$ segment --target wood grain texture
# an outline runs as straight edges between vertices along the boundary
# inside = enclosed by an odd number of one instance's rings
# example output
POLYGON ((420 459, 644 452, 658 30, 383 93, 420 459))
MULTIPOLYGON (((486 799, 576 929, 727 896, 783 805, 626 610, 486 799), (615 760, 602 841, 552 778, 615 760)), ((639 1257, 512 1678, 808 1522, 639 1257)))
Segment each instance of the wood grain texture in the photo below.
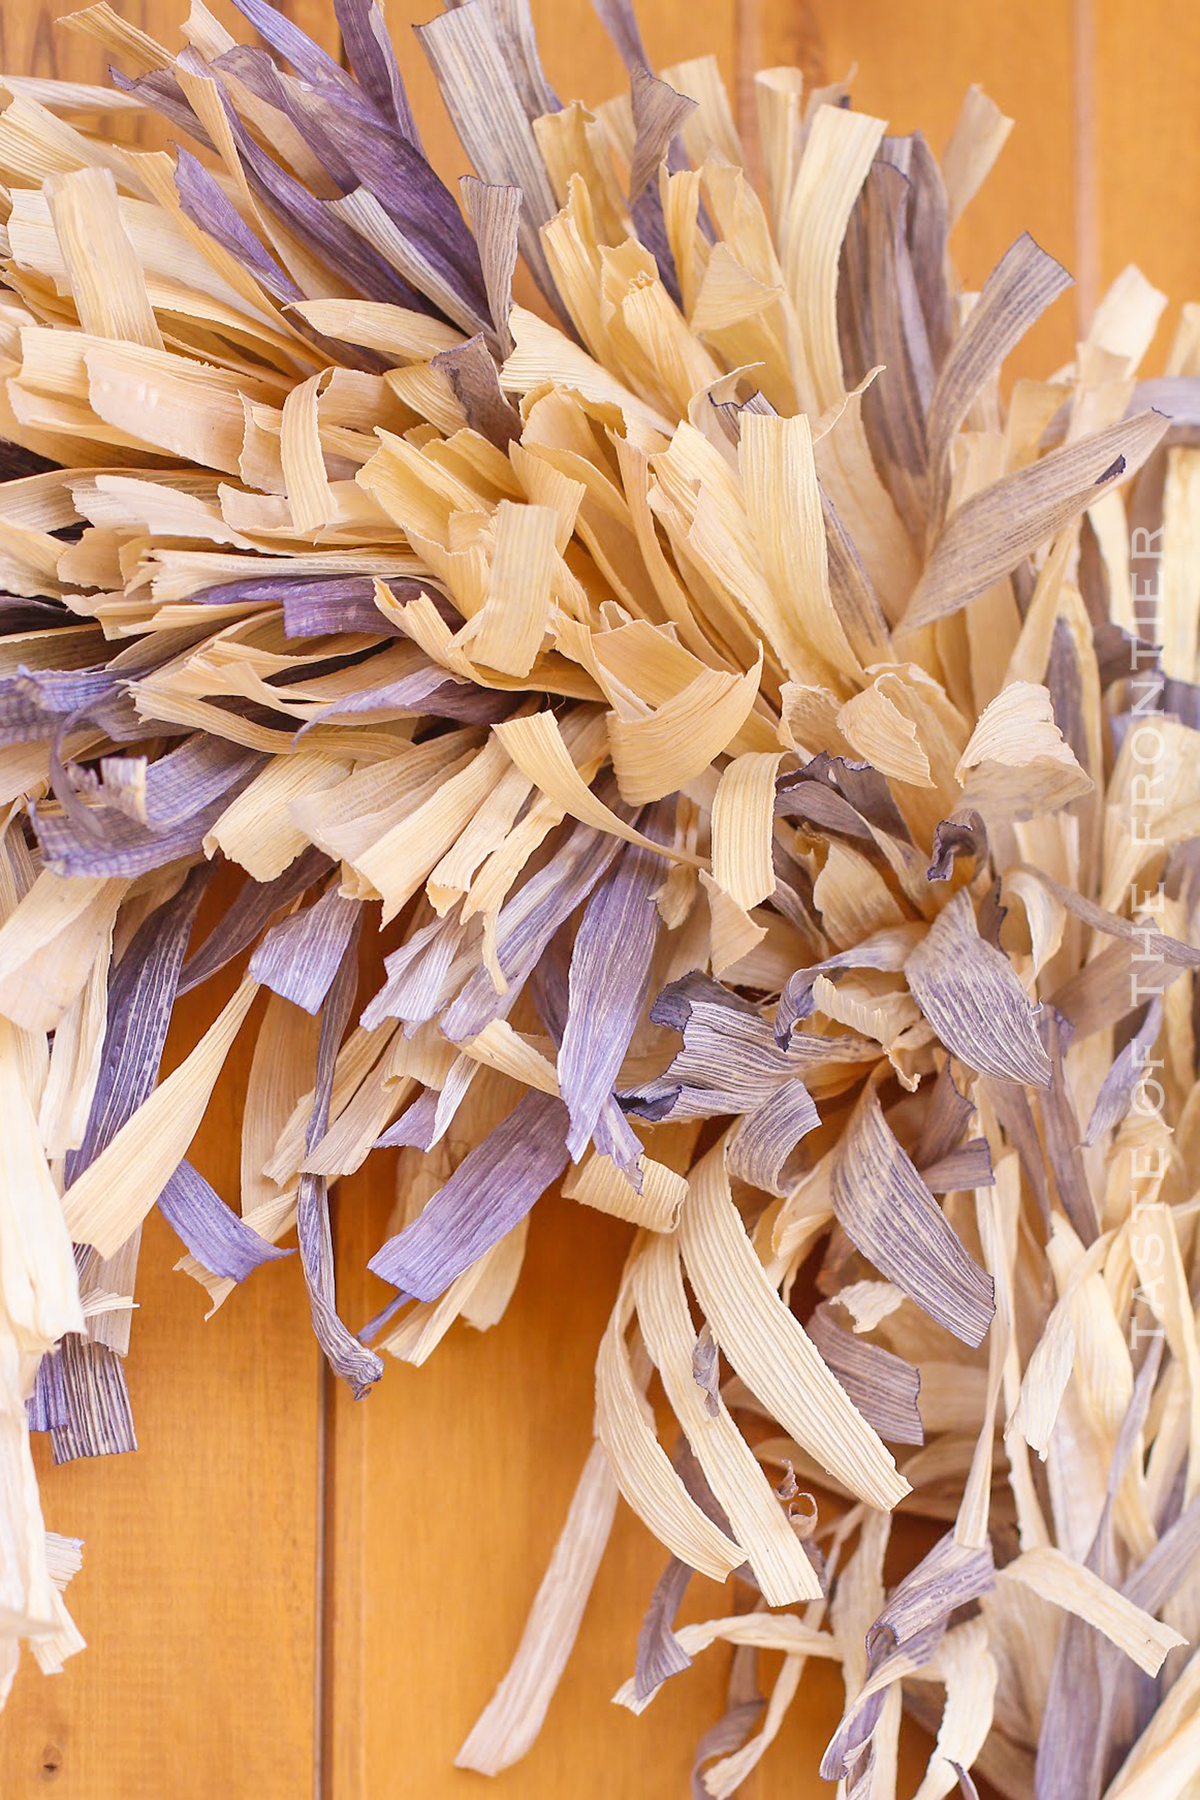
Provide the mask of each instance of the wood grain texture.
MULTIPOLYGON (((80 9, 69 0, 45 0, 45 4, 0 7, 0 70, 55 79, 100 83, 106 80, 108 59, 99 44, 61 26, 60 21, 67 15, 80 9)), ((155 30, 163 15, 150 0, 130 0, 120 8, 122 16, 142 29, 155 30)))
MULTIPOLYGON (((107 83, 111 58, 98 41, 62 23, 70 14, 82 11, 88 0, 4 0, 0 7, 0 71, 102 85, 107 83)), ((182 0, 118 0, 114 8, 120 16, 165 44, 183 43, 179 30, 188 10, 182 0)), ((327 49, 336 54, 341 42, 330 0, 288 0, 282 10, 327 49)), ((155 117, 118 114, 110 122, 112 137, 149 148, 163 148, 170 138, 165 125, 155 117)), ((208 10, 230 31, 245 36, 245 21, 229 0, 212 0, 208 10)))
MULTIPOLYGON (((452 1754, 510 1658, 589 1442, 593 1356, 627 1240, 616 1223, 552 1199, 536 1211, 523 1280, 507 1319, 486 1336, 458 1327, 422 1371, 391 1365, 380 1390, 361 1406, 324 1381, 325 1420, 319 1416, 317 1369, 296 1262, 259 1272, 207 1326, 202 1293, 173 1270, 174 1240, 153 1220, 144 1249, 128 1374, 142 1447, 137 1457, 44 1471, 48 1523, 89 1540, 70 1602, 92 1647, 53 1681, 26 1667, 0 1729, 0 1794, 20 1799, 54 1789, 77 1800, 200 1800, 214 1794, 292 1800, 314 1791, 328 1800, 468 1800, 483 1784, 451 1768, 452 1754), (317 1505, 323 1423, 328 1430, 324 1493, 317 1505)), ((1086 33, 1070 0, 908 0, 641 0, 644 38, 656 64, 713 49, 745 112, 755 66, 798 60, 814 82, 857 68, 855 102, 942 147, 968 83, 979 80, 1017 124, 997 169, 955 236, 962 276, 975 286, 1022 228, 1069 265, 1088 252, 1106 281, 1131 257, 1178 299, 1200 294, 1200 246, 1190 224, 1200 167, 1192 86, 1200 45, 1200 12, 1187 0, 1084 0, 1086 33), (1079 124, 1097 147, 1089 203, 1080 204, 1079 124), (1073 62, 1079 42, 1090 46, 1087 70, 1073 62)), ((682 1797, 695 1735, 721 1708, 725 1654, 712 1650, 637 1722, 607 1700, 630 1666, 637 1619, 663 1557, 623 1507, 577 1649, 537 1749, 496 1790, 525 1800, 682 1797)), ((620 64, 585 0, 534 0, 548 75, 559 91, 599 100, 621 85, 620 64)), ((840 1704, 836 1677, 818 1667, 763 1766, 743 1791, 753 1800, 800 1800, 830 1790, 808 1778, 840 1704)), ((385 1229, 392 1175, 386 1159, 346 1186, 337 1203, 340 1300, 352 1326, 374 1311, 381 1288, 361 1271, 385 1229)), ((49 25, 73 0, 39 6, 0 5, 0 68, 99 81, 101 50, 49 25)), ((420 123, 439 171, 453 179, 465 165, 408 27, 436 11, 436 0, 394 0, 388 11, 420 123)), ((232 1195, 241 1057, 236 1053, 196 1153, 210 1180, 232 1195)), ((1043 372, 1070 356, 1077 317, 1067 299, 1038 327, 1016 359, 1019 370, 1043 372)), ((171 42, 183 9, 177 0, 119 0, 124 15, 171 42)), ((332 48, 337 38, 325 0, 291 0, 285 10, 332 48)), ((205 1014, 188 1011, 175 1054, 201 1030, 205 1014)), ((697 1582, 692 1606, 711 1610, 714 1591, 697 1582)))
MULTIPOLYGON (((910 0, 901 8, 889 0, 806 0, 828 80, 845 79, 856 68, 852 84, 855 106, 886 119, 894 134, 921 129, 936 154, 941 151, 954 126, 966 89, 977 82, 1015 123, 994 170, 952 234, 951 253, 965 286, 976 289, 1020 232, 1029 230, 1041 246, 1072 270, 1075 252, 1073 35, 1070 0, 983 0, 971 5, 949 0, 910 0)), ((1015 374, 1044 376, 1072 355, 1078 324, 1069 293, 1053 306, 1015 352, 1010 367, 1015 374)), ((786 53, 791 8, 774 0, 750 0, 781 25, 781 52, 786 53)), ((764 26, 761 34, 769 59, 770 31, 764 26)))
MULTIPOLYGON (((44 1794, 53 1769, 54 1793, 78 1800, 205 1800, 216 1794, 292 1800, 311 1791, 316 1717, 319 1370, 297 1258, 258 1270, 206 1324, 207 1295, 174 1267, 183 1248, 156 1212, 144 1232, 127 1374, 139 1445, 138 1454, 52 1466, 44 1442, 35 1439, 48 1528, 85 1539, 84 1566, 70 1588, 69 1606, 89 1645, 58 1677, 44 1678, 26 1657, 0 1728, 0 1792, 9 1800, 44 1794)), ((194 1161, 224 1197, 236 1197, 241 1098, 248 1072, 248 1034, 236 1045, 194 1149, 194 1161)), ((187 1011, 169 1040, 166 1067, 180 1060, 212 1014, 216 993, 187 1011)))
MULTIPOLYGON (((452 1768, 453 1757, 512 1656, 590 1444, 594 1358, 632 1233, 618 1222, 550 1195, 535 1210, 521 1283, 502 1323, 486 1334, 457 1326, 421 1370, 392 1364, 368 1402, 356 1405, 340 1387, 332 1396, 326 1555, 326 1767, 323 1793, 331 1800, 465 1800, 484 1791, 479 1777, 452 1768)), ((488 1790, 512 1800, 649 1800, 686 1795, 695 1740, 723 1711, 729 1653, 717 1647, 672 1681, 640 1720, 610 1702, 632 1668, 638 1623, 667 1557, 622 1502, 577 1644, 540 1738, 527 1758, 498 1777, 488 1790)), ((742 1792, 750 1800, 801 1800, 831 1791, 813 1773, 842 1709, 841 1683, 831 1665, 815 1663, 777 1741, 742 1792)), ((361 1291, 357 1317, 376 1311, 392 1291, 360 1270, 386 1232, 392 1195, 370 1170, 343 1185, 336 1218, 343 1301, 361 1291)), ((732 1605, 731 1591, 697 1576, 680 1617, 717 1617, 732 1605)), ((904 1778, 915 1792, 929 1747, 907 1732, 901 1748, 904 1778)), ((773 1682, 778 1660, 764 1657, 764 1682, 773 1682)))
POLYGON ((1200 129, 1196 93, 1200 62, 1200 8, 1186 0, 1142 0, 1133 8, 1117 0, 1094 0, 1092 93, 1095 112, 1092 136, 1096 151, 1095 222, 1099 279, 1105 286, 1132 260, 1171 300, 1146 366, 1153 371, 1166 353, 1183 302, 1200 300, 1200 232, 1195 224, 1200 195, 1200 129))
MULTIPOLYGON (((308 1800, 316 1761, 319 1681, 318 1558, 323 1483, 321 1361, 309 1328, 307 1299, 297 1257, 258 1269, 209 1320, 207 1293, 176 1267, 184 1248, 157 1211, 144 1227, 126 1372, 139 1448, 136 1454, 53 1466, 45 1439, 33 1440, 48 1529, 84 1539, 83 1566, 69 1590, 69 1607, 89 1647, 49 1679, 25 1656, 0 1727, 0 1796, 28 1800, 51 1791, 68 1800, 209 1800, 216 1794, 271 1800, 308 1800)), ((236 1041, 190 1155, 224 1199, 237 1204, 242 1110, 260 1001, 236 1041)), ((237 984, 230 969, 178 1010, 166 1043, 164 1073, 182 1061, 237 984)), ((197 933, 204 933, 236 893, 237 883, 217 877, 202 904, 197 933)))
MULTIPOLYGON (((508 1662, 590 1445, 592 1361, 617 1282, 628 1234, 614 1222, 552 1198, 537 1210, 519 1291, 503 1323, 487 1334, 457 1328, 422 1369, 393 1365, 366 1405, 336 1395, 329 1556, 330 1795, 455 1795, 479 1786, 479 1778, 452 1771, 453 1756, 508 1662)), ((611 1694, 628 1673, 639 1611, 661 1569, 663 1554, 625 1513, 617 1529, 549 1728, 524 1764, 499 1779, 500 1794, 597 1796, 630 1791, 648 1752, 644 1724, 608 1705, 611 1694)), ((720 1666, 712 1662, 664 1698, 654 1720, 653 1764, 667 1794, 684 1792, 695 1718, 720 1712, 720 1666)), ((389 1197, 374 1179, 346 1183, 339 1209, 339 1243, 346 1292, 386 1228, 389 1197)), ((387 1291, 370 1277, 370 1310, 387 1291)))

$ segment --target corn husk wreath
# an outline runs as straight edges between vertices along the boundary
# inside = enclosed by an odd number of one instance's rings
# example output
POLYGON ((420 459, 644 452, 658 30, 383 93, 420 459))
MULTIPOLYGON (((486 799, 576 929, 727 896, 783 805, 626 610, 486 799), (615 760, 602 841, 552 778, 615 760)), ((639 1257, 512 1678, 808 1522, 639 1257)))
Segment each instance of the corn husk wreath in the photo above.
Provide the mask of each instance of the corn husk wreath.
POLYGON ((1106 295, 1071 366, 1000 396, 1001 361, 1068 279, 1027 236, 970 296, 952 281, 945 237, 1001 148, 1009 123, 975 90, 941 159, 784 67, 756 79, 755 183, 712 59, 652 74, 623 0, 599 4, 629 70, 629 90, 591 112, 546 85, 523 0, 471 0, 418 31, 473 171, 452 195, 426 165, 383 19, 369 0, 337 0, 349 73, 262 0, 239 1, 267 48, 242 46, 195 0, 176 55, 98 4, 73 19, 115 56, 117 94, 11 78, 0 115, 4 241, 0 941, 3 1683, 25 1638, 46 1670, 82 1645, 61 1598, 79 1547, 43 1531, 28 1431, 49 1431, 56 1460, 134 1447, 123 1371, 141 1221, 158 1204, 216 1306, 296 1229, 316 1337, 337 1375, 365 1394, 391 1355, 420 1364, 455 1322, 494 1325, 518 1280, 529 1210, 550 1186, 630 1223, 630 1251, 597 1360, 595 1443, 514 1662, 459 1758, 493 1774, 529 1748, 556 1687, 622 1495, 669 1553, 620 1702, 636 1710, 712 1644, 732 1644, 729 1712, 698 1743, 696 1793, 732 1794, 772 1741, 813 1657, 840 1664, 847 1705, 820 1769, 849 1796, 894 1796, 902 1711, 937 1733, 919 1800, 986 1778, 1001 1795, 1156 1800, 1200 1792, 1200 1369, 1195 1310, 1199 1109, 1193 1004, 1200 831, 1200 313, 1186 310, 1163 378, 1137 384, 1164 300, 1132 269, 1106 295), (338 1312, 328 1189, 379 1145, 400 1147, 394 1229, 370 1262, 395 1296, 367 1329, 338 1312), (237 1211, 186 1160, 221 1067, 258 998, 237 1211), (194 1049, 158 1082, 173 1003, 232 963, 241 979, 194 1049), (155 107, 189 149, 135 154, 84 128, 99 108, 155 107), (725 1617, 674 1627, 691 1570, 730 1582, 725 1617), (897 1586, 881 1573, 896 1510, 933 1524, 897 1586), (205 885, 223 863, 225 906, 196 928, 205 885), (767 1701, 757 1691, 759 1651, 783 1652, 767 1701))

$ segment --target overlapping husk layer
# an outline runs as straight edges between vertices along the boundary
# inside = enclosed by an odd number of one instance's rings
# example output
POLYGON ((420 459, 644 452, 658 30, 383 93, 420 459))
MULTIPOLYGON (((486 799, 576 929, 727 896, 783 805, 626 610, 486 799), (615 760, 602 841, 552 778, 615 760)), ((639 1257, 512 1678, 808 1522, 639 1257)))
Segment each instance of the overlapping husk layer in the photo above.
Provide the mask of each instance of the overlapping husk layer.
POLYGON ((451 1328, 494 1326, 518 1281, 529 1212, 549 1188, 629 1222, 629 1253, 597 1360, 595 1444, 515 1661, 460 1757, 494 1773, 529 1748, 567 1655, 621 1495, 665 1547, 622 1703, 637 1709, 714 1643, 733 1645, 728 1716, 698 1722, 697 1793, 732 1794, 772 1741, 813 1657, 840 1665, 847 1705, 820 1772, 859 1800, 893 1797, 903 1710, 938 1733, 919 1800, 986 1779, 1011 1800, 1194 1797, 1200 1777, 1200 1358, 1197 1346, 1196 930, 1200 831, 1200 312, 1185 310, 1162 377, 1139 371, 1165 302, 1133 268, 1107 294, 1068 368, 1004 385, 1002 361, 1069 279, 1029 237, 1017 240, 977 295, 956 285, 946 235, 1000 151, 1009 123, 975 90, 942 157, 785 68, 758 76, 746 148, 711 58, 653 74, 621 0, 600 5, 629 69, 629 89, 593 111, 549 89, 522 0, 469 0, 418 32, 474 173, 452 194, 426 163, 382 17, 370 0, 337 0, 347 69, 261 0, 240 2, 262 45, 239 45, 196 0, 175 53, 97 4, 72 21, 113 53, 117 94, 11 78, 0 114, 3 244, 0 533, 0 1155, 0 1563, 4 1684, 26 1638, 46 1669, 82 1645, 60 1596, 79 1553, 42 1528, 28 1432, 48 1431, 58 1460, 134 1446, 123 1372, 141 1222, 158 1205, 216 1307, 261 1264, 299 1250, 323 1354, 360 1395, 393 1356, 419 1364, 451 1328), (328 1191, 379 1146, 400 1148, 393 1229, 372 1258, 382 1309, 367 1328, 338 1308, 328 1191), (187 1153, 233 1040, 255 1030, 238 1196, 217 1196, 187 1153), (183 1063, 158 1080, 174 1004, 232 965, 232 993, 183 1063), (186 149, 136 153, 90 129, 100 107, 157 109, 186 149), (728 1581, 726 1616, 674 1628, 691 1570, 728 1581), (934 1523, 897 1586, 882 1574, 896 1510, 934 1523))

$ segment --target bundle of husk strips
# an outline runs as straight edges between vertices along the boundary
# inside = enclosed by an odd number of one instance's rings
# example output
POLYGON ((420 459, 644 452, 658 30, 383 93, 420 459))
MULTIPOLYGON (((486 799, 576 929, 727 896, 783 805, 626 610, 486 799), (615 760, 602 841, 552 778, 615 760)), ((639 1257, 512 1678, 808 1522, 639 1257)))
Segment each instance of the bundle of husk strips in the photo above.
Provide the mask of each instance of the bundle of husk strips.
POLYGON ((185 148, 137 154, 90 133, 97 91, 12 78, 0 114, 4 198, 2 583, 0 1040, 4 1682, 26 1637, 47 1669, 81 1644, 59 1594, 79 1555, 43 1531, 27 1433, 48 1431, 58 1460, 133 1447, 122 1369, 141 1222, 157 1204, 216 1304, 295 1232, 321 1350, 357 1394, 381 1377, 383 1352, 419 1364, 456 1322, 495 1324, 518 1280, 528 1214, 549 1187, 629 1223, 629 1253, 597 1360, 595 1442, 515 1661, 460 1756, 493 1773, 526 1751, 552 1698, 622 1495, 665 1547, 622 1704, 637 1710, 713 1644, 734 1645, 728 1715, 698 1722, 697 1793, 730 1795, 771 1743, 813 1657, 840 1664, 847 1703, 820 1770, 851 1796, 893 1796, 903 1711, 937 1733, 921 1800, 985 1779, 1012 1800, 1169 1800, 1200 1781, 1200 1406, 1195 943, 1200 887, 1200 311, 1186 311, 1162 378, 1138 383, 1164 299, 1130 268, 1104 298, 1071 366, 1003 392, 1001 361, 1068 279, 1028 236, 968 295, 947 266, 946 233, 1000 151, 1009 123, 975 90, 942 157, 782 67, 755 82, 754 179, 713 59, 652 73, 624 0, 600 5, 629 71, 628 90, 592 111, 546 85, 524 0, 470 0, 417 32, 473 170, 450 192, 426 163, 382 16, 368 0, 337 0, 345 68, 262 0, 239 0, 262 45, 241 45, 195 0, 176 54, 97 4, 71 21, 114 55, 115 108, 156 108, 185 148), (391 1297, 369 1327, 339 1310, 330 1245, 329 1186, 381 1146, 400 1147, 393 1231, 370 1260, 391 1297), (256 1023, 238 1196, 218 1196, 187 1154, 230 1045, 256 1023), (172 1007, 232 963, 238 983, 186 1059, 158 1080, 172 1007), (723 1617, 674 1627, 691 1571, 729 1581, 723 1617), (897 1509, 933 1526, 900 1534, 908 1572, 889 1588, 882 1569, 897 1509))

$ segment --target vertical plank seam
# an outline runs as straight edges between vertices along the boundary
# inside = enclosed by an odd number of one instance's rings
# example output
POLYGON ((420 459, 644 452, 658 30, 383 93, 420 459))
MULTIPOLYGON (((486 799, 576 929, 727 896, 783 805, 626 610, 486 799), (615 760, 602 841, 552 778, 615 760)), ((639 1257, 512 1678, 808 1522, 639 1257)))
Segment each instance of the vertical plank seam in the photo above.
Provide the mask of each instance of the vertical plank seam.
MULTIPOLYGON (((367 1422, 322 1357, 322 1476, 319 1492, 319 1531, 322 1547, 318 1612, 320 1682, 317 1709, 315 1800, 358 1800, 366 1794, 365 1677, 366 1584, 369 1561, 366 1542, 367 1422)), ((356 1218, 345 1211, 342 1182, 331 1197, 331 1228, 336 1268, 360 1251, 356 1218)))
POLYGON ((781 64, 798 66, 803 74, 806 93, 826 82, 824 39, 820 22, 810 0, 789 0, 785 10, 768 0, 738 0, 734 12, 733 70, 735 119, 746 151, 746 168, 755 182, 761 186, 762 170, 758 140, 755 78, 760 69, 781 64))
POLYGON ((761 0, 736 0, 733 28, 733 106, 736 125, 743 145, 747 172, 756 187, 762 187, 762 170, 757 131, 754 78, 763 60, 764 35, 761 0))
POLYGON ((1072 50, 1073 186, 1076 282, 1076 318, 1079 337, 1085 335, 1098 300, 1101 276, 1101 229, 1096 106, 1096 41, 1094 0, 1072 0, 1072 50))
POLYGON ((744 139, 751 126, 752 81, 758 50, 758 23, 757 14, 758 0, 737 0, 734 12, 734 109, 738 130, 744 139))
MULTIPOLYGON (((336 1552, 337 1450, 336 1382, 325 1356, 318 1352, 318 1473, 316 1497, 316 1529, 317 1539, 314 1666, 315 1682, 313 1746, 313 1800, 331 1800, 335 1787, 333 1763, 336 1722, 336 1664, 334 1584, 338 1576, 336 1552)), ((337 1228, 340 1209, 333 1194, 329 1201, 332 1258, 335 1272, 338 1264, 337 1228)), ((341 67, 351 72, 344 36, 338 27, 332 53, 341 67)))
POLYGON ((316 1419, 316 1447, 314 1597, 313 1762, 313 1800, 328 1800, 329 1793, 326 1719, 331 1675, 327 1641, 327 1590, 331 1572, 329 1541, 329 1491, 332 1472, 329 1451, 331 1415, 331 1375, 324 1356, 318 1350, 316 1358, 317 1388, 316 1419))

